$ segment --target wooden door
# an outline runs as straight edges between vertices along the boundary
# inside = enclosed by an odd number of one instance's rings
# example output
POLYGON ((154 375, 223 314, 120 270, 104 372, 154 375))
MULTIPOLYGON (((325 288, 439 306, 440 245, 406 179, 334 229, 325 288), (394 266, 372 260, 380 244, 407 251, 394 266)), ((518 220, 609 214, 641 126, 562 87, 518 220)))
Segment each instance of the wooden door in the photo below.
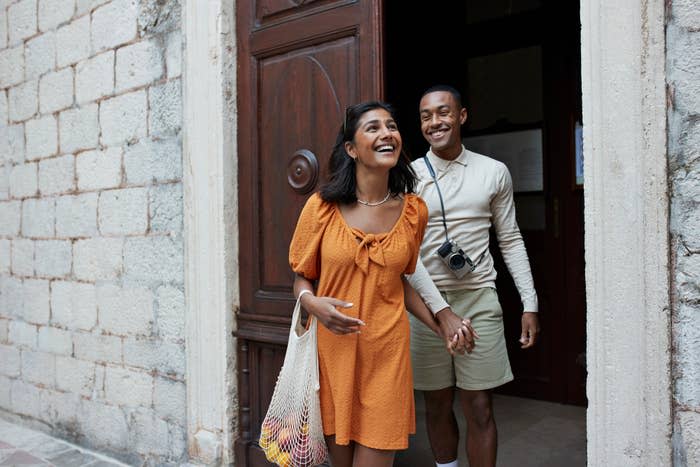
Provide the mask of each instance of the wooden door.
POLYGON ((240 271, 240 309, 237 314, 239 405, 239 436, 235 445, 236 465, 247 466, 269 465, 257 444, 260 424, 265 414, 284 355, 294 301, 292 291, 293 274, 288 265, 288 246, 300 211, 324 174, 330 152, 347 106, 360 101, 382 97, 382 42, 379 28, 382 20, 381 2, 366 0, 238 0, 237 4, 238 52, 238 116, 240 271))

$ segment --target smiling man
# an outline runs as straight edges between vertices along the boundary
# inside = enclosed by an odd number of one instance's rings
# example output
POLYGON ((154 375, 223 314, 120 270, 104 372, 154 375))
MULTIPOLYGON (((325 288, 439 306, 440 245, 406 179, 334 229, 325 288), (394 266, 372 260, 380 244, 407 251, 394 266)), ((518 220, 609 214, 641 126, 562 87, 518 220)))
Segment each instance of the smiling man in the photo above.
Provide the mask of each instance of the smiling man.
MULTIPOLYGON (((534 346, 538 335, 537 299, 526 251, 516 220, 511 177, 505 165, 491 158, 466 150, 461 143, 461 126, 467 120, 467 110, 462 106, 460 93, 450 86, 440 85, 425 90, 419 105, 421 132, 431 146, 425 157, 416 160, 411 164, 419 180, 417 191, 429 208, 429 219, 421 249, 421 258, 432 279, 455 314, 445 317, 456 321, 468 317, 480 337, 471 354, 453 356, 443 351, 444 344, 417 321, 412 320, 411 347, 415 389, 423 391, 426 408, 426 422, 429 440, 438 467, 457 467, 459 432, 453 409, 454 398, 457 393, 467 424, 467 454, 470 467, 496 466, 497 432, 493 415, 491 390, 513 379, 506 347, 501 309, 495 287, 496 272, 489 248, 489 228, 494 227, 500 249, 521 297, 523 305, 521 344, 524 349, 534 346)), ((413 288, 422 290, 419 283, 413 288)))

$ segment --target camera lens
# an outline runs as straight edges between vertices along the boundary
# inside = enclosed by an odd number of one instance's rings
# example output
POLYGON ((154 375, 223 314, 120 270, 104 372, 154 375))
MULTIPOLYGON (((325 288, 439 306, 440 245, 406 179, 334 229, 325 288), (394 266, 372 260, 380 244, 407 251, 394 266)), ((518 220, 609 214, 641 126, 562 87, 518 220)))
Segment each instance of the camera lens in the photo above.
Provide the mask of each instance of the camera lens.
POLYGON ((465 260, 462 256, 454 254, 449 260, 449 265, 451 269, 460 269, 464 267, 465 265, 465 260))

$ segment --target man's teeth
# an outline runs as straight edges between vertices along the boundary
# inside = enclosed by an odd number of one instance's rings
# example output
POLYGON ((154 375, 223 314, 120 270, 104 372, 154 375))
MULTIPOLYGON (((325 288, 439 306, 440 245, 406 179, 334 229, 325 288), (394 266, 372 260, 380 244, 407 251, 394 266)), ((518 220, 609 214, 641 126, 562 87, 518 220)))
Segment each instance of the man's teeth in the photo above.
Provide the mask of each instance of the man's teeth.
POLYGON ((377 151, 382 152, 388 151, 390 152, 394 150, 394 147, 389 145, 385 145, 377 148, 377 151))

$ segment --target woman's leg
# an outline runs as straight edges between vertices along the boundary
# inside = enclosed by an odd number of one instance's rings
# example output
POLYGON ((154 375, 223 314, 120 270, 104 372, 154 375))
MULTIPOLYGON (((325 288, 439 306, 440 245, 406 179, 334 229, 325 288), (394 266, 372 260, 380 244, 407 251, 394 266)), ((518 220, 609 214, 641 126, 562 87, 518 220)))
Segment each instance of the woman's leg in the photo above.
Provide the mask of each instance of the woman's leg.
MULTIPOLYGON (((370 448, 356 443, 355 446, 352 467, 392 467, 396 450, 383 450, 370 448)), ((337 467, 334 463, 332 467, 337 467)))
POLYGON ((353 463, 353 458, 356 444, 351 441, 349 445, 340 445, 336 444, 334 435, 325 437, 331 463, 332 467, 352 467, 353 463))

